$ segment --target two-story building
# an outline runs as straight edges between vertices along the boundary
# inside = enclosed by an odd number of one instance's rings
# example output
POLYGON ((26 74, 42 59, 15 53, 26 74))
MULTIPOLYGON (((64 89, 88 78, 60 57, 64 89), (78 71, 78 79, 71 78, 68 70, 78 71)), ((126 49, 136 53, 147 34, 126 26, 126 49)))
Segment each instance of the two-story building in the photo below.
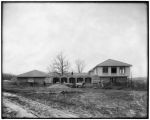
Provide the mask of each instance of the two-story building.
POLYGON ((51 73, 46 73, 41 71, 35 70, 24 73, 17 76, 18 82, 19 83, 25 84, 26 83, 42 84, 46 83, 49 84, 53 83, 54 84, 59 82, 60 83, 81 83, 83 82, 89 84, 98 83, 102 81, 106 82, 117 83, 119 83, 116 81, 123 82, 127 82, 127 79, 130 75, 130 69, 131 65, 126 63, 110 59, 107 60, 97 65, 91 70, 87 73, 72 73, 74 74, 69 73, 63 76, 61 76, 57 74, 51 73))
POLYGON ((110 59, 107 60, 97 65, 91 70, 89 72, 90 75, 98 75, 100 79, 101 82, 102 80, 106 82, 107 81, 111 81, 112 83, 116 83, 117 81, 122 82, 126 82, 130 75, 130 68, 132 65, 119 61, 110 59))

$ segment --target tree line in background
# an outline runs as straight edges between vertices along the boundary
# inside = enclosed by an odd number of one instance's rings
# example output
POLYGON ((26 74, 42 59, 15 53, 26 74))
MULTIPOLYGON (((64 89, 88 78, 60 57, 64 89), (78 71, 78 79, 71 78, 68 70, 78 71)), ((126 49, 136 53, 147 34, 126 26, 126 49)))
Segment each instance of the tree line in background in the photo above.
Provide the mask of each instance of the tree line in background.
MULTIPOLYGON (((71 68, 70 62, 69 61, 66 57, 61 51, 57 56, 56 54, 56 56, 51 63, 48 68, 49 72, 51 72, 59 74, 63 76, 65 74, 70 73, 68 72, 73 72, 73 69, 72 71, 70 70, 71 68)), ((82 73, 85 67, 85 62, 83 60, 79 59, 78 59, 76 60, 75 61, 75 68, 77 73, 82 73)))
POLYGON ((15 75, 7 73, 3 73, 2 76, 2 80, 10 80, 14 77, 17 77, 15 75))

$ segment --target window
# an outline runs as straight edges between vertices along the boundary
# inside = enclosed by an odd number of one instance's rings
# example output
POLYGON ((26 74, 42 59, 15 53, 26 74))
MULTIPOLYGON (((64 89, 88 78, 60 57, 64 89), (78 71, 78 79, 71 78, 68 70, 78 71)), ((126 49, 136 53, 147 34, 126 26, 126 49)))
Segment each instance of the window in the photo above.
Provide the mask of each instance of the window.
POLYGON ((32 83, 34 82, 34 79, 30 78, 27 80, 27 82, 32 83))
POLYGON ((125 67, 120 67, 119 73, 122 74, 126 73, 125 72, 125 67))
POLYGON ((117 73, 117 68, 116 67, 112 67, 111 69, 111 73, 117 73))
POLYGON ((103 73, 108 73, 108 67, 103 67, 103 73))

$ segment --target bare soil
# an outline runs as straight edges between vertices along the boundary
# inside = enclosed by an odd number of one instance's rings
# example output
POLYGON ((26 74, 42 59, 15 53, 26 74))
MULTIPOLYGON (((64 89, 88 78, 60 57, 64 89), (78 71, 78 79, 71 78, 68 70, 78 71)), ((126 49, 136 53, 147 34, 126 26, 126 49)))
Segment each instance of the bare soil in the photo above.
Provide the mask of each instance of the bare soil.
POLYGON ((7 99, 3 99, 3 103, 4 107, 3 108, 3 112, 6 114, 3 114, 3 117, 6 118, 36 118, 36 116, 30 112, 29 112, 25 109, 19 105, 14 103, 14 102, 11 101, 7 99))
POLYGON ((10 87, 4 86, 3 91, 13 94, 17 95, 15 96, 4 95, 4 99, 6 98, 11 101, 24 107, 24 108, 32 113, 36 116, 40 118, 94 118, 147 118, 147 92, 145 91, 141 91, 119 90, 110 90, 87 88, 72 88, 67 91, 63 91, 58 93, 52 92, 51 88, 37 87, 22 87, 24 88, 16 87, 10 87))
MULTIPOLYGON (((51 107, 35 101, 25 98, 21 96, 8 93, 3 93, 3 103, 5 107, 6 105, 7 109, 11 109, 12 111, 16 111, 16 113, 17 113, 15 117, 18 118, 60 118, 58 117, 63 118, 75 118, 78 116, 76 115, 75 115, 69 112, 55 109, 51 107)), ((12 117, 14 117, 13 115, 12 117)))

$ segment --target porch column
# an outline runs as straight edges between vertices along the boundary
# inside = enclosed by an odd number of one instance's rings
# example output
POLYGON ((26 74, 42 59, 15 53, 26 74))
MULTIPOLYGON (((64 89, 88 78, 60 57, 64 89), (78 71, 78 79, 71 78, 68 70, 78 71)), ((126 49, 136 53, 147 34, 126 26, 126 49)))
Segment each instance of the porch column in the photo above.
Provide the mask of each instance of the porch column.
POLYGON ((69 76, 68 78, 68 83, 70 83, 69 79, 71 78, 69 76))
POLYGON ((111 67, 108 67, 108 75, 111 75, 111 67))
POLYGON ((119 72, 119 68, 121 67, 117 67, 117 75, 121 74, 119 72))
POLYGON ((62 78, 61 76, 59 81, 61 83, 62 80, 61 79, 62 78))
POLYGON ((77 83, 77 77, 75 77, 75 83, 77 83))
POLYGON ((59 83, 61 83, 61 77, 59 77, 59 83))
POLYGON ((83 81, 85 84, 85 77, 83 77, 83 81))
POLYGON ((68 82, 68 77, 66 77, 67 79, 67 84, 68 82))

